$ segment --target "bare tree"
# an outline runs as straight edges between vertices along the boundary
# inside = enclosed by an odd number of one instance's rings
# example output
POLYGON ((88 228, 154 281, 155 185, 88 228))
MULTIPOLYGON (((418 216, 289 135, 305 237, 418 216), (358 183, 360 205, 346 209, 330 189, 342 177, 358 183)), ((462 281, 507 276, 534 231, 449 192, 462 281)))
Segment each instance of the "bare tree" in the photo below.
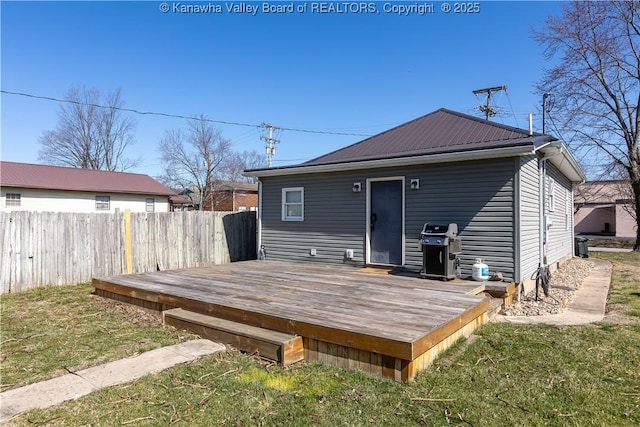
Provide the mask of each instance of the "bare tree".
POLYGON ((536 87, 541 93, 551 92, 557 100, 552 119, 567 134, 571 133, 573 137, 569 143, 583 162, 593 162, 602 166, 614 164, 624 169, 632 190, 632 203, 635 213, 637 234, 634 249, 640 252, 640 157, 639 144, 640 134, 640 1, 609 1, 605 2, 575 1, 563 4, 562 16, 547 18, 545 30, 534 32, 534 38, 546 47, 546 60, 555 65, 545 71, 545 75, 536 87))
POLYGON ((60 105, 58 113, 58 124, 54 130, 45 131, 39 140, 40 144, 39 159, 46 163, 81 168, 114 171, 123 171, 136 166, 140 161, 125 158, 125 151, 133 142, 135 124, 134 120, 124 115, 121 109, 124 105, 119 89, 103 96, 99 90, 73 86, 67 93, 66 98, 68 102, 60 105))
POLYGON ((267 167, 267 162, 266 155, 261 153, 256 150, 246 150, 242 152, 235 152, 229 155, 225 160, 223 166, 223 174, 222 179, 233 182, 255 182, 254 177, 245 177, 243 174, 244 170, 267 167))
POLYGON ((211 194, 214 190, 212 183, 219 179, 221 175, 223 162, 230 153, 231 149, 231 142, 223 137, 221 131, 215 128, 208 122, 206 117, 202 115, 190 121, 187 130, 168 130, 158 146, 164 166, 164 171, 160 179, 165 184, 175 189, 184 191, 186 195, 190 197, 199 210, 203 210, 205 201, 212 200, 211 194))

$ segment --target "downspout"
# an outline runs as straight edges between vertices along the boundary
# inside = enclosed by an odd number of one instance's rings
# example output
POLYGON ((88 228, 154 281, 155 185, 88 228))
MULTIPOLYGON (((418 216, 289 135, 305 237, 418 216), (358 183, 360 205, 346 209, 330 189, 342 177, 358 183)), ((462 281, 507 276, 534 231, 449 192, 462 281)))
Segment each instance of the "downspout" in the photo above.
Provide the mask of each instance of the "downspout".
POLYGON ((539 225, 540 229, 539 248, 539 263, 538 276, 542 272, 546 272, 548 267, 547 258, 548 230, 548 220, 547 209, 548 205, 547 194, 547 161, 550 159, 562 154, 562 145, 551 145, 558 150, 551 154, 541 157, 538 163, 539 169, 540 185, 541 189, 540 194, 540 206, 539 225))
POLYGON ((257 239, 256 254, 259 254, 262 246, 262 224, 263 194, 263 187, 261 179, 257 176, 258 184, 258 205, 256 222, 257 232, 257 239))

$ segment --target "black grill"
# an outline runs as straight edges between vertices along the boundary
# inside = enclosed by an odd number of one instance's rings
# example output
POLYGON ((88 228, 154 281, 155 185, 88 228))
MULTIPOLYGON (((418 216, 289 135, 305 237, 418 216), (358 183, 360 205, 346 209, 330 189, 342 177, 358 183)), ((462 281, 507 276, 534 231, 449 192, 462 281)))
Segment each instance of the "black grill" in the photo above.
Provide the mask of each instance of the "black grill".
POLYGON ((454 279, 457 275, 457 269, 459 266, 459 259, 458 257, 461 252, 461 239, 458 235, 458 229, 457 224, 453 223, 446 225, 437 225, 425 223, 422 231, 420 235, 420 244, 423 254, 423 268, 419 274, 425 278, 432 278, 444 280, 454 279))

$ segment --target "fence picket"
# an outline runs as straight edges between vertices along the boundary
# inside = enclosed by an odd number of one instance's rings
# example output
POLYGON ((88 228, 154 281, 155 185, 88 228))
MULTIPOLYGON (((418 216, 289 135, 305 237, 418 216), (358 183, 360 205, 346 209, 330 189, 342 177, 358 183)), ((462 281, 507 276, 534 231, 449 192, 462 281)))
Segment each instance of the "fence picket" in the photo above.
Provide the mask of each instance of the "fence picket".
MULTIPOLYGON (((96 277, 126 274, 127 266, 125 248, 124 212, 100 214, 14 211, 0 213, 0 293, 14 293, 40 286, 85 283, 96 277)), ((227 212, 163 212, 159 213, 132 213, 132 234, 133 274, 163 269, 187 268, 255 258, 256 217, 254 212, 231 213, 227 212)))

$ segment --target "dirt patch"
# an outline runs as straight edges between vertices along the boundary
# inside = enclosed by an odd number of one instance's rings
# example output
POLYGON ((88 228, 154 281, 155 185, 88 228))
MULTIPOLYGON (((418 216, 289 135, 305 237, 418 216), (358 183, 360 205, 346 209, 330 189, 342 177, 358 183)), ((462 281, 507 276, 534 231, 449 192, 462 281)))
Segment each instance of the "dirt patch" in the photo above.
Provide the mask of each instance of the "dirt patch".
POLYGON ((133 324, 145 326, 162 326, 162 319, 160 313, 142 308, 137 306, 106 298, 94 295, 94 302, 99 305, 105 310, 119 313, 120 314, 133 324))

